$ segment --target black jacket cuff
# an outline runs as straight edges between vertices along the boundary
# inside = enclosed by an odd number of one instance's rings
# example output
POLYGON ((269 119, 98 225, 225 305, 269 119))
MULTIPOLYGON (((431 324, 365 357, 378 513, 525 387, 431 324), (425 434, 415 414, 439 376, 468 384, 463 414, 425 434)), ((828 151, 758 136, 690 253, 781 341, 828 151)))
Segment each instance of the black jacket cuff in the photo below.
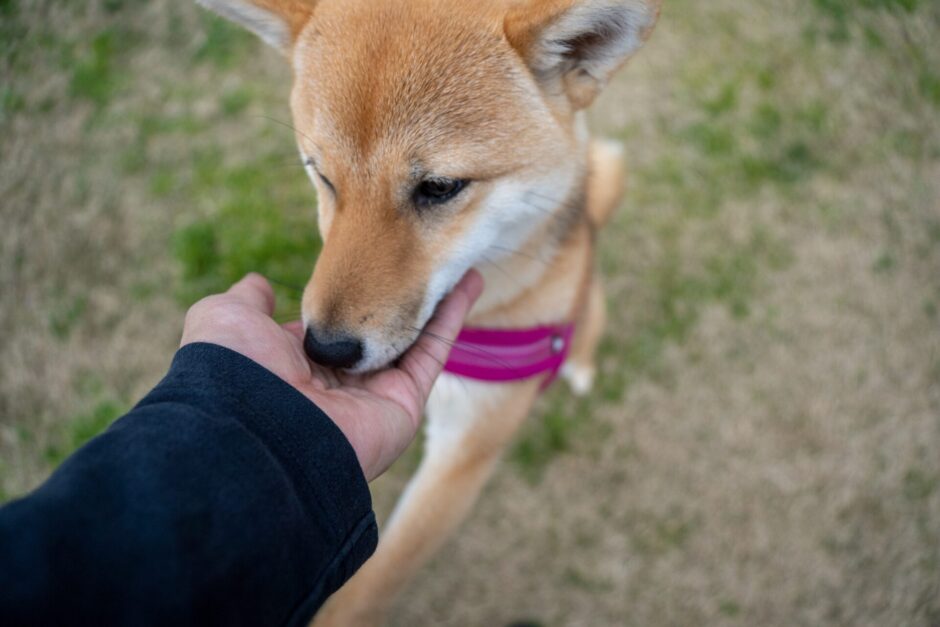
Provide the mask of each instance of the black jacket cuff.
POLYGON ((192 343, 179 349, 165 378, 134 409, 158 403, 182 401, 211 416, 236 419, 271 451, 287 474, 296 479, 295 485, 304 501, 324 505, 318 514, 319 520, 328 520, 333 529, 353 529, 365 515, 372 511, 371 494, 354 450, 344 435, 326 414, 309 399, 261 365, 233 350, 210 343, 192 343))

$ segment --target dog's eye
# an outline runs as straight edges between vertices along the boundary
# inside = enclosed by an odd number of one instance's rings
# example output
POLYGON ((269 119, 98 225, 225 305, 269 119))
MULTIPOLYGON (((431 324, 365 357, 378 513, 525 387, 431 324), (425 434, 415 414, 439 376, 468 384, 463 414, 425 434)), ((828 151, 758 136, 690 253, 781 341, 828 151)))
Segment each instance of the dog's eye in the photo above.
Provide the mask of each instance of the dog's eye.
POLYGON ((466 186, 467 181, 459 179, 441 178, 433 178, 422 181, 416 188, 414 194, 414 201, 417 206, 428 206, 442 204, 447 202, 455 197, 466 186))
POLYGON ((331 192, 335 194, 336 192, 335 188, 330 180, 322 174, 313 159, 308 157, 304 159, 303 163, 312 170, 321 181, 331 192))
POLYGON ((317 175, 324 184, 331 192, 335 194, 336 192, 335 188, 330 180, 328 179, 322 174, 318 171, 316 171, 317 175))

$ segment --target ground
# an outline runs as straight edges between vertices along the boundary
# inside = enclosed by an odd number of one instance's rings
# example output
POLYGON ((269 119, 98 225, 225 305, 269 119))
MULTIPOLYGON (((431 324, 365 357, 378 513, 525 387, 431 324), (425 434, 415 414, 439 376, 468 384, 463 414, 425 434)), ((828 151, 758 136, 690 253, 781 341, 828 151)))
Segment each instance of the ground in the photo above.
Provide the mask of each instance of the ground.
MULTIPOLYGON (((411 587, 393 614, 393 625, 499 625, 523 620, 542 625, 939 625, 940 621, 940 89, 940 6, 927 0, 667 1, 652 41, 609 88, 591 115, 595 132, 624 140, 630 169, 626 200, 600 242, 610 315, 597 386, 590 398, 575 401, 561 384, 544 397, 467 523, 411 587)), ((186 2, 0 0, 0 499, 10 499, 37 485, 69 452, 99 431, 157 382, 173 354, 186 304, 254 269, 277 280, 283 319, 297 313, 297 294, 316 257, 315 198, 296 156, 287 107, 289 71, 274 51, 186 2)), ((374 486, 377 509, 384 516, 416 463, 417 448, 374 486)))

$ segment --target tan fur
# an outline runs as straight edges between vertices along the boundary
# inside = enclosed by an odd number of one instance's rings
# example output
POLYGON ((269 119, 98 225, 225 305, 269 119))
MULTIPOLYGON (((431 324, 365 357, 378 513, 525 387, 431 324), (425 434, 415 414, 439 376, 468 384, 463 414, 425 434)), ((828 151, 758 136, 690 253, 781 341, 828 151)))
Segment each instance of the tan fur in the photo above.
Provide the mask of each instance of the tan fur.
POLYGON ((312 16, 316 4, 316 0, 253 0, 253 4, 265 10, 269 11, 282 17, 287 23, 289 27, 289 31, 292 41, 296 39, 302 29, 308 22, 312 16))
MULTIPOLYGON (((199 0, 228 16, 238 15, 224 3, 249 2, 268 13, 244 22, 268 41, 285 31, 266 18, 282 16, 290 38, 287 53, 295 73, 291 103, 300 151, 318 174, 312 174, 319 191, 319 223, 325 244, 303 298, 304 321, 369 340, 367 368, 381 367, 411 346, 437 302, 471 264, 484 275, 487 288, 467 320, 473 326, 520 327, 575 320, 577 329, 566 374, 579 392, 585 392, 593 372, 593 356, 604 322, 603 292, 592 268, 596 233, 620 201, 623 183, 621 154, 609 144, 588 141, 579 110, 591 103, 611 74, 649 34, 659 10, 659 0, 483 0, 471 3, 455 0, 199 0), (411 192, 423 177, 469 179, 469 187, 445 206, 417 210, 411 192), (579 24, 598 24, 612 5, 621 8, 622 48, 596 48, 606 35, 578 31, 579 24), (571 37, 565 47, 550 39, 560 33, 571 37)), ((537 394, 539 380, 489 385, 442 375, 429 400, 425 457, 384 531, 377 552, 317 615, 316 626, 379 624, 408 579, 450 535, 470 509, 501 454, 528 413, 537 394)))
POLYGON ((598 229, 605 225, 622 198, 625 184, 625 174, 621 146, 607 141, 600 141, 594 140, 590 156, 589 176, 590 178, 587 201, 587 213, 594 228, 598 229))

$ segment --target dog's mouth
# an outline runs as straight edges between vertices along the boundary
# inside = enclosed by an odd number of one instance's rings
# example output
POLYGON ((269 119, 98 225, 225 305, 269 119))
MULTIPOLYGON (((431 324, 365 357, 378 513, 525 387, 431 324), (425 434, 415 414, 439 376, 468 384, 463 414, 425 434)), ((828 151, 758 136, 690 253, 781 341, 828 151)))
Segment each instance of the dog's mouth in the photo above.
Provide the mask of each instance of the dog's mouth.
MULTIPOLYGON (((432 316, 428 316, 424 324, 420 326, 409 324, 398 326, 398 333, 381 332, 359 336, 318 331, 316 325, 308 324, 305 333, 303 346, 308 357, 317 364, 351 374, 365 374, 381 370, 395 364, 410 351, 414 349, 420 339, 424 336, 443 342, 447 341, 426 328, 432 316)), ((440 298, 432 311, 436 310, 443 298, 440 298)))
MULTIPOLYGON (((376 300, 336 302, 308 300, 305 307, 309 307, 303 318, 305 329, 303 349, 313 363, 349 374, 359 375, 382 370, 397 363, 410 351, 427 351, 430 343, 453 345, 453 339, 441 335, 433 328, 429 328, 436 314, 471 265, 466 268, 454 264, 449 268, 441 268, 432 274, 420 291, 412 288, 407 295, 401 294, 394 304, 388 301, 381 307, 376 300), (419 344, 423 339, 425 346, 419 344)), ((343 291, 354 293, 354 287, 348 283, 343 291)))
POLYGON ((456 284, 456 282, 439 296, 428 301, 430 305, 423 307, 420 318, 421 323, 404 324, 400 326, 400 339, 390 341, 388 337, 378 337, 375 342, 370 341, 366 342, 367 347, 362 362, 353 368, 349 369, 349 373, 360 374, 381 370, 397 363, 412 350, 422 350, 418 344, 423 338, 427 338, 431 341, 451 345, 453 341, 439 335, 428 328, 439 308, 456 284))

